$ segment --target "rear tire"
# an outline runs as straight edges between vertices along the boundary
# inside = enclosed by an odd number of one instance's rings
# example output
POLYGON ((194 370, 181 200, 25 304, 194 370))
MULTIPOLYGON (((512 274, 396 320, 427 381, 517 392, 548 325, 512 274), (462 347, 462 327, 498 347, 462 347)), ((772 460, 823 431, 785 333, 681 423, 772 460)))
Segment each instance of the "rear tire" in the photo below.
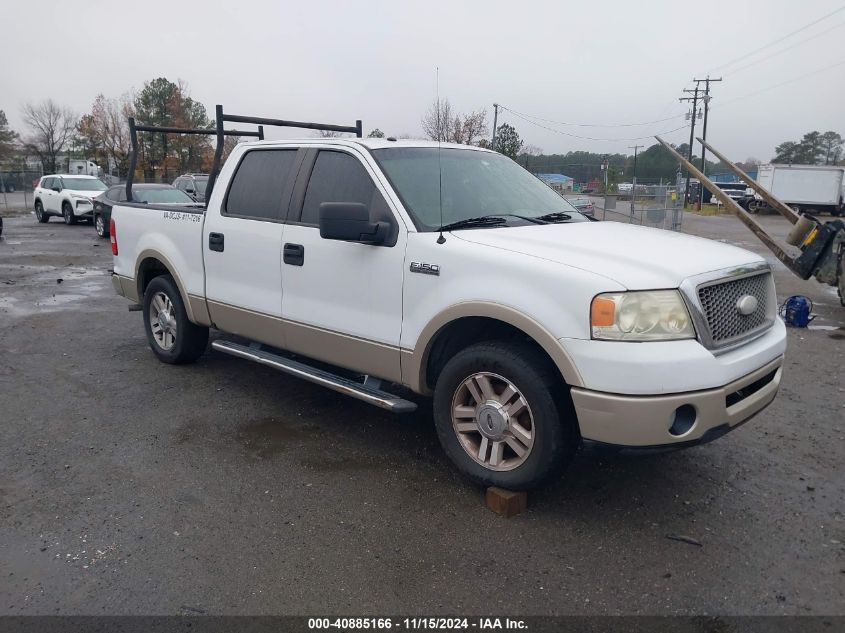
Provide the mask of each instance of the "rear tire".
POLYGON ((185 364, 194 362, 205 352, 209 334, 208 328, 196 325, 189 321, 183 300, 171 275, 162 275, 153 279, 149 284, 144 294, 143 309, 144 325, 150 347, 160 361, 170 364, 185 364))
POLYGON ((38 199, 35 203, 35 213, 38 223, 47 223, 50 216, 45 213, 42 202, 38 199))
POLYGON ((448 361, 438 377, 434 395, 434 416, 438 436, 445 452, 460 471, 470 479, 484 486, 496 486, 513 490, 536 488, 560 473, 571 461, 580 442, 576 421, 556 368, 540 351, 526 344, 502 341, 491 341, 473 345, 461 351, 448 361))
POLYGON ((94 217, 94 224, 97 235, 102 238, 110 238, 109 227, 106 225, 102 214, 99 214, 94 217))
POLYGON ((75 225, 77 222, 76 216, 74 215, 72 207, 69 202, 63 202, 62 207, 62 213, 64 220, 65 224, 70 225, 75 225))

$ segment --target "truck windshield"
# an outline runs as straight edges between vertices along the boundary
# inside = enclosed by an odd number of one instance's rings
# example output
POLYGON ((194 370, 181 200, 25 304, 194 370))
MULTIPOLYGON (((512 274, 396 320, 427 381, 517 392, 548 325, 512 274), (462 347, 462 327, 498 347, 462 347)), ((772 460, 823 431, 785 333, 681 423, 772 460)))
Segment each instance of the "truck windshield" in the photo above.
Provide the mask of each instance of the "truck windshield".
POLYGON ((440 182, 442 169, 442 224, 446 225, 468 219, 498 214, 515 223, 524 223, 513 217, 534 218, 556 213, 569 215, 568 222, 587 221, 573 206, 534 176, 508 158, 496 153, 464 149, 426 147, 422 148, 387 148, 373 150, 373 154, 421 231, 435 231, 441 224, 440 199, 440 182))
POLYGON ((63 187, 67 189, 81 191, 105 191, 107 188, 105 184, 98 179, 63 177, 62 182, 63 187))

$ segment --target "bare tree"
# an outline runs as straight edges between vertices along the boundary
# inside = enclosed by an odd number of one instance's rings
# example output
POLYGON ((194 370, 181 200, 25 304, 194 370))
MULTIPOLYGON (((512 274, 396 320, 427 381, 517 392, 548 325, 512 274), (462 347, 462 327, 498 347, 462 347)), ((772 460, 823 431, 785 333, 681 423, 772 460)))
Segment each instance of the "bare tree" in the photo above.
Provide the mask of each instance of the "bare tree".
POLYGON ((451 105, 447 99, 442 99, 432 104, 426 113, 421 119, 421 126, 425 136, 431 140, 445 142, 451 141, 455 133, 455 118, 452 113, 451 105))
POLYGON ((37 104, 27 103, 22 109, 22 115, 25 123, 30 129, 30 135, 26 140, 26 148, 36 154, 41 161, 44 169, 49 173, 54 173, 57 169, 57 157, 65 148, 76 131, 77 117, 71 109, 57 104, 51 98, 37 104))
POLYGON ((432 104, 421 120, 421 125, 425 136, 432 140, 470 145, 475 144, 488 133, 486 118, 486 110, 482 109, 464 115, 454 112, 448 98, 432 104))
POLYGON ((486 137, 489 131, 487 125, 486 117, 487 115, 486 110, 480 109, 469 114, 463 115, 455 115, 453 126, 455 133, 453 139, 454 142, 463 144, 472 145, 476 144, 480 138, 486 137))

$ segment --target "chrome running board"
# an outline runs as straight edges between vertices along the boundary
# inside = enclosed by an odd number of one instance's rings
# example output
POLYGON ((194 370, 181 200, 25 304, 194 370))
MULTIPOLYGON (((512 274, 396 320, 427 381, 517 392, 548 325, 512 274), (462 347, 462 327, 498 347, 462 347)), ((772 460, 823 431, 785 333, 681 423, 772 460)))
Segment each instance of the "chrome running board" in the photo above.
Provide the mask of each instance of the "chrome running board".
POLYGON ((221 339, 212 342, 213 349, 267 366, 325 387, 395 413, 405 413, 414 411, 418 408, 415 403, 397 396, 332 373, 286 357, 266 351, 259 346, 249 346, 221 339))

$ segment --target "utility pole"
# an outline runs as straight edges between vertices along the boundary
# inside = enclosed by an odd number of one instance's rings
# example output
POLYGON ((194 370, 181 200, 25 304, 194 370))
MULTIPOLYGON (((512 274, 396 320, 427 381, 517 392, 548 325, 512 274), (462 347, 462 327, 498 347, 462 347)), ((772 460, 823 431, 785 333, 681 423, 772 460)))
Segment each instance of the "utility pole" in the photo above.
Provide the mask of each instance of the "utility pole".
POLYGON ((644 147, 643 145, 636 145, 634 146, 629 146, 629 149, 634 149, 634 159, 632 181, 631 201, 630 208, 630 214, 629 223, 632 223, 635 215, 635 202, 637 183, 637 177, 636 173, 637 163, 637 157, 638 149, 644 147))
MULTIPOLYGON (((703 99, 704 103, 704 108, 703 131, 702 140, 707 141, 707 127, 710 97, 710 82, 721 82, 723 78, 711 79, 708 75, 704 81, 705 83, 705 91, 703 99)), ((701 171, 706 174, 705 165, 706 167, 705 156, 706 148, 702 145, 701 171)), ((699 209, 703 201, 703 187, 699 186, 699 209)), ((695 80, 699 82, 703 80, 695 80)))
MULTIPOLYGON (((683 91, 694 95, 691 97, 683 97, 679 98, 679 102, 692 101, 691 125, 689 146, 688 153, 688 160, 692 162, 694 135, 695 124, 697 113, 698 92, 699 92, 698 82, 694 90, 686 89, 683 91)), ((690 191, 690 173, 687 171, 685 190, 683 205, 686 210, 688 202, 690 191)))
POLYGON ((496 103, 494 103, 494 117, 492 137, 491 145, 491 149, 495 152, 495 147, 497 127, 497 120, 499 105, 496 103))

